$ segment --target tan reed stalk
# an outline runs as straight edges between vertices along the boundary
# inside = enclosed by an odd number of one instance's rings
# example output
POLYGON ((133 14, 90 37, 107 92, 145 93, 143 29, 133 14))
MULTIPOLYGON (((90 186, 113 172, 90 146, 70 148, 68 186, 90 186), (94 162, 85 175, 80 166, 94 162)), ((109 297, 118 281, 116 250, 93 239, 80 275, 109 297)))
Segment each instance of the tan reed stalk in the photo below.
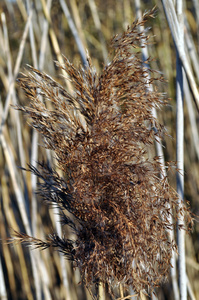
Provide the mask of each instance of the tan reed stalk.
POLYGON ((4 279, 1 260, 0 258, 0 297, 2 300, 6 300, 8 299, 7 297, 7 293, 6 291, 4 279))
POLYGON ((105 291, 105 289, 102 283, 100 283, 98 289, 99 289, 98 296, 99 300, 106 300, 105 291))
MULTIPOLYGON (((39 300, 43 299, 42 298, 42 289, 41 285, 43 285, 43 289, 44 291, 48 289, 45 285, 46 280, 43 280, 43 277, 39 275, 41 274, 38 269, 41 269, 41 258, 38 252, 35 252, 35 257, 34 257, 36 265, 37 266, 33 268, 34 286, 35 284, 36 298, 39 300)), ((36 201, 35 192, 36 194, 36 182, 35 178, 31 175, 32 195, 31 207, 32 209, 32 220, 30 221, 31 225, 32 233, 33 235, 36 234, 36 229, 37 225, 36 218, 37 213, 36 208, 37 208, 36 201)), ((31 54, 34 67, 38 68, 38 63, 36 49, 34 34, 33 29, 33 24, 32 20, 31 20, 29 28, 29 33, 31 49, 31 54)), ((38 152, 37 147, 34 146, 39 143, 38 142, 38 135, 35 130, 33 133, 32 144, 33 150, 31 160, 32 165, 36 167, 37 158, 37 154, 38 152)), ((28 16, 30 13, 32 4, 33 4, 31 0, 26 0, 27 14, 28 16)), ((48 276, 48 274, 45 270, 46 276, 48 276)), ((44 264, 43 267, 45 267, 44 264)))
MULTIPOLYGON (((45 0, 41 0, 42 5, 44 14, 47 21, 48 21, 49 25, 49 33, 53 47, 54 50, 56 54, 58 60, 62 65, 63 61, 63 57, 62 57, 58 41, 55 33, 52 26, 52 23, 48 8, 46 3, 45 0)), ((68 89, 71 90, 72 88, 70 83, 67 79, 68 78, 66 73, 63 71, 64 78, 66 78, 66 82, 68 89)))
MULTIPOLYGON (((37 224, 36 219, 37 214, 36 195, 36 190, 37 178, 32 174, 31 173, 32 191, 32 227, 35 233, 33 235, 37 234, 36 233, 37 224)), ((65 288, 65 299, 71 300, 70 299, 70 293, 66 292, 70 289, 69 288, 67 270, 66 268, 64 259, 62 255, 60 253, 60 262, 63 281, 65 288)), ((38 155, 38 133, 34 130, 33 134, 32 145, 32 152, 31 163, 35 168, 37 167, 38 155)), ((36 51, 34 35, 33 36, 33 31, 31 28, 30 32, 31 38, 30 37, 34 66, 36 68, 38 67, 36 51)), ((43 26, 46 26, 46 31, 45 29, 44 34, 41 43, 42 47, 42 51, 40 51, 40 54, 45 53, 45 49, 44 48, 46 44, 47 33, 48 25, 47 27, 45 22, 43 26)), ((41 279, 46 296, 47 294, 47 299, 50 299, 49 296, 50 295, 49 291, 49 287, 44 284, 49 281, 43 280, 44 278, 42 275, 41 279)), ((42 264, 40 260, 41 259, 38 254, 37 256, 37 263, 40 268, 40 270, 43 265, 44 271, 40 272, 47 274, 44 276, 49 276, 45 269, 45 264, 42 264)), ((37 294, 37 298, 38 300, 41 294, 41 291, 39 292, 40 287, 39 286, 40 282, 39 277, 38 275, 35 279, 35 283, 38 291, 37 294)), ((59 227, 59 222, 56 222, 56 229, 59 234, 61 234, 59 227)), ((40 58, 40 62, 39 69, 42 70, 43 68, 42 62, 44 62, 44 60, 40 58)), ((47 7, 50 12, 51 1, 49 1, 47 7)), ((54 211, 55 217, 57 214, 56 207, 55 209, 54 207, 54 211)), ((29 5, 28 3, 27 8, 29 8, 30 4, 29 5)), ((59 220, 59 215, 58 218, 59 220)))
MULTIPOLYGON (((184 106, 183 97, 184 99, 183 90, 183 78, 185 74, 183 68, 182 62, 180 58, 179 51, 176 54, 176 108, 176 151, 177 169, 181 171, 177 173, 176 177, 177 181, 177 191, 179 195, 179 206, 181 207, 182 199, 184 202, 184 111, 183 104, 184 106)), ((177 232, 178 254, 179 252, 178 261, 179 278, 179 282, 180 300, 187 300, 187 284, 186 273, 185 250, 185 235, 184 231, 179 229, 179 228, 184 226, 184 221, 183 216, 181 213, 178 217, 178 226, 177 232)), ((180 51, 184 51, 184 15, 183 2, 180 0, 178 0, 176 4, 176 12, 178 20, 179 28, 179 33, 178 40, 180 51)))
POLYGON ((82 60, 83 65, 86 67, 88 65, 86 57, 86 53, 78 32, 74 23, 67 5, 65 1, 63 0, 59 0, 61 6, 63 10, 65 16, 67 20, 69 26, 73 35, 77 46, 82 60))
POLYGON ((25 3, 21 0, 17 0, 17 3, 22 16, 24 21, 26 22, 27 20, 27 14, 25 6, 25 3))
MULTIPOLYGON (((1 18, 2 19, 2 23, 4 35, 5 52, 7 65, 8 75, 8 80, 9 84, 7 88, 7 91, 9 91, 9 87, 11 83, 12 85, 13 80, 12 65, 12 60, 11 55, 9 42, 8 33, 5 15, 3 12, 1 18)), ((14 119, 16 120, 17 136, 19 150, 19 154, 21 166, 25 166, 26 165, 22 139, 22 134, 21 125, 18 113, 14 113, 14 119)), ((13 105, 17 105, 16 94, 15 88, 13 88, 12 97, 12 101, 13 105)), ((24 184, 25 184, 25 175, 23 172, 22 176, 23 174, 24 184)), ((25 185, 25 190, 27 188, 25 185)))
POLYGON ((192 99, 190 91, 186 77, 185 76, 184 83, 184 89, 186 105, 188 111, 189 119, 191 126, 192 137, 193 143, 198 160, 199 160, 199 136, 198 129, 196 121, 196 117, 194 109, 192 102, 192 99))
MULTIPOLYGON (((171 273, 171 277, 173 288, 174 296, 175 300, 179 300, 179 293, 177 280, 176 259, 176 255, 175 251, 173 251, 171 259, 171 266, 172 266, 170 271, 171 273)), ((168 176, 166 174, 165 162, 163 149, 161 141, 161 139, 157 139, 155 142, 156 148, 156 153, 159 158, 161 166, 162 176, 164 177, 168 176)), ((147 70, 146 71, 146 85, 148 89, 152 92, 153 91, 153 87, 150 83, 150 76, 148 71, 150 66, 146 64, 144 64, 144 66, 147 70)), ((141 10, 141 4, 140 0, 135 0, 135 8, 136 14, 138 19, 140 19, 142 15, 141 10)), ((143 45, 142 51, 143 59, 144 62, 147 61, 147 60, 149 56, 148 52, 147 45, 143 45)), ((171 242, 175 240, 174 234, 174 230, 172 229, 173 230, 168 230, 168 232, 169 238, 171 242)), ((158 118, 156 109, 153 106, 152 111, 152 112, 154 119, 158 118)), ((172 217, 170 215, 170 223, 173 223, 172 217)), ((140 29, 141 33, 144 29, 143 27, 140 29)), ((170 204, 168 207, 170 208, 170 204)))
MULTIPOLYGON (((0 138, 1 144, 4 151, 4 153, 8 167, 13 186, 17 201, 22 220, 26 231, 27 232, 31 233, 31 231, 30 226, 25 207, 25 202, 20 186, 19 180, 17 176, 17 171, 15 167, 13 155, 11 150, 3 135, 1 135, 0 138)), ((29 282, 27 282, 28 276, 26 272, 25 260, 24 259, 22 251, 20 251, 19 258, 20 262, 22 266, 22 275, 24 278, 25 288, 27 291, 28 299, 32 300, 33 299, 31 293, 30 294, 29 282), (24 272, 26 273, 25 276, 24 276, 24 272)), ((30 252, 30 256, 33 269, 33 272, 36 272, 35 267, 35 262, 34 257, 35 259, 35 254, 30 252)))
POLYGON ((83 30, 83 25, 80 17, 79 6, 79 4, 77 7, 77 1, 75 0, 70 3, 72 12, 73 14, 74 21, 78 32, 81 40, 83 44, 84 49, 88 49, 87 40, 86 42, 85 34, 83 30))
POLYGON ((163 5, 165 12, 170 28, 173 38, 177 51, 178 54, 181 61, 192 91, 197 109, 199 110, 199 93, 198 91, 196 82, 187 57, 185 51, 184 47, 181 47, 179 40, 180 33, 181 31, 179 27, 178 20, 175 10, 173 1, 169 0, 162 0, 163 5))
POLYGON ((13 73, 13 79, 10 85, 8 94, 6 98, 4 109, 4 111, 2 115, 0 127, 0 135, 2 135, 3 125, 4 127, 7 117, 11 100, 11 96, 13 92, 14 87, 16 78, 18 74, 22 58, 26 40, 28 33, 29 28, 31 19, 32 17, 32 10, 28 18, 23 34, 20 45, 18 54, 15 65, 13 73))
POLYGON ((191 300, 196 300, 195 296, 193 291, 188 277, 187 278, 187 288, 189 296, 191 300))
MULTIPOLYGON (((5 282, 3 273, 3 269, 1 259, 0 257, 0 299, 7 300, 8 298, 7 299, 7 294, 5 282)), ((0 223, 1 231, 1 235, 2 237, 2 232, 4 228, 3 223, 3 218, 4 220, 2 213, 2 206, 0 206, 0 223)), ((13 286, 14 290, 15 288, 15 281, 11 279, 13 279, 12 272, 12 264, 11 267, 11 275, 10 280, 12 280, 13 286)), ((1 180, 1 186, 4 193, 5 191, 5 186, 1 180)), ((9 258, 8 260, 8 264, 10 262, 9 258)))
MULTIPOLYGON (((1 210, 5 211, 4 221, 6 218, 10 228, 16 228, 18 231, 19 229, 13 213, 12 209, 10 209, 11 205, 10 201, 8 184, 7 184, 5 175, 3 175, 1 179, 2 194, 3 200, 1 210)), ((13 298, 13 299, 17 299, 16 295, 17 293, 16 282, 14 274, 14 265, 12 262, 12 255, 9 250, 8 247, 9 247, 6 243, 2 246, 4 247, 4 251, 5 261, 7 265, 7 270, 9 270, 9 275, 8 279, 10 287, 10 291, 13 298)), ((3 223, 1 227, 2 229, 3 227, 3 223)), ((3 238, 2 234, 1 232, 1 237, 3 238)), ((4 238, 6 238, 5 235, 4 238)))
POLYGON ((186 18, 184 20, 186 28, 184 33, 185 35, 185 41, 186 49, 188 53, 188 54, 186 55, 190 57, 190 61, 192 64, 195 75, 197 79, 198 82, 199 80, 199 75, 197 70, 199 69, 199 65, 198 56, 197 50, 192 36, 189 24, 186 18))
MULTIPOLYGON (((47 50, 48 34, 49 27, 49 23, 44 17, 43 21, 42 30, 42 34, 40 50, 39 57, 39 69, 42 70, 44 66, 45 59, 46 53, 48 49, 47 50)), ((48 0, 47 3, 47 9, 49 13, 51 11, 52 1, 53 0, 48 0)))
POLYGON ((98 33, 101 46, 104 62, 107 63, 108 61, 108 53, 105 41, 101 28, 101 24, 97 8, 95 2, 95 0, 88 0, 89 5, 92 15, 94 23, 98 33))

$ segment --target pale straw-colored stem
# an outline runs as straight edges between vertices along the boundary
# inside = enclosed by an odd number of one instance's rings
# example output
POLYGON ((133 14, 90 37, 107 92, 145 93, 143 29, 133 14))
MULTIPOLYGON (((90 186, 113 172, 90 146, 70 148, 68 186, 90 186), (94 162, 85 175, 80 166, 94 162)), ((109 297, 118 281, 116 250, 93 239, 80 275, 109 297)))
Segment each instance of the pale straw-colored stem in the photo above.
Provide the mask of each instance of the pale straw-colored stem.
POLYGON ((103 58, 105 63, 106 62, 107 64, 108 57, 108 53, 104 37, 102 32, 100 19, 99 17, 98 10, 97 8, 94 0, 88 0, 88 1, 91 11, 93 19, 96 29, 97 29, 100 42, 102 50, 103 58))
POLYGON ((163 8, 164 6, 165 13, 171 32, 176 48, 179 58, 180 59, 183 66, 191 89, 193 94, 195 103, 198 110, 199 110, 199 94, 195 80, 188 60, 185 52, 184 45, 182 45, 181 40, 179 37, 180 35, 181 30, 179 25, 178 18, 175 11, 174 4, 172 0, 162 0, 163 8))
POLYGON ((75 41, 79 51, 84 67, 88 65, 86 53, 82 42, 79 36, 78 32, 74 23, 67 5, 65 1, 64 0, 60 0, 60 4, 63 10, 65 16, 68 22, 68 24, 74 37, 75 41))
POLYGON ((1 257, 0 260, 0 298, 1 300, 5 300, 9 299, 7 298, 7 294, 5 284, 3 272, 1 260, 1 257))
MULTIPOLYGON (((179 300, 179 295, 177 279, 176 260, 176 255, 174 251, 173 251, 171 259, 171 264, 172 266, 170 270, 173 289, 174 295, 175 300, 179 300)), ((156 152, 158 157, 161 165, 161 174, 162 178, 167 176, 166 171, 165 165, 164 154, 162 145, 161 141, 159 137, 158 136, 156 142, 155 140, 156 152)), ((140 0, 135 0, 135 5, 136 15, 138 19, 141 19, 142 15, 141 9, 141 5, 140 0)), ((147 60, 149 56, 147 46, 142 47, 143 62, 147 60)), ((148 84, 150 77, 149 73, 147 71, 146 84, 149 91, 153 91, 153 86, 150 84, 148 84)), ((173 230, 168 230, 168 235, 171 242, 174 241, 174 230, 172 229, 173 230)), ((152 111, 153 116, 156 120, 158 118, 156 109, 153 106, 152 111)), ((173 222, 171 215, 170 218, 170 224, 174 223, 173 222)), ((144 30, 144 26, 143 26, 139 29, 142 31, 144 30)), ((145 67, 148 68, 149 66, 145 64, 145 67)))
POLYGON ((26 39, 27 37, 31 19, 32 17, 32 11, 31 11, 29 16, 23 33, 22 38, 19 49, 18 54, 15 65, 14 69, 12 83, 11 81, 10 86, 6 99, 4 109, 1 120, 0 129, 0 135, 2 135, 3 126, 5 125, 5 121, 6 121, 10 105, 12 95, 15 83, 16 78, 18 74, 22 59, 25 46, 26 39))
MULTIPOLYGON (((177 172, 177 190, 179 197, 179 208, 181 208, 181 203, 184 198, 184 122, 183 93, 183 66, 180 58, 179 49, 176 53, 176 106, 176 151, 177 169, 181 172, 177 172)), ((179 280, 180 300, 187 300, 187 286, 186 273, 185 250, 185 231, 178 228, 177 232, 178 254, 179 252, 178 260, 179 280)), ((178 47, 185 49, 184 48, 184 39, 183 4, 181 0, 177 0, 177 14, 179 25, 178 47)), ((184 216, 179 213, 178 218, 178 225, 184 227, 184 216)))

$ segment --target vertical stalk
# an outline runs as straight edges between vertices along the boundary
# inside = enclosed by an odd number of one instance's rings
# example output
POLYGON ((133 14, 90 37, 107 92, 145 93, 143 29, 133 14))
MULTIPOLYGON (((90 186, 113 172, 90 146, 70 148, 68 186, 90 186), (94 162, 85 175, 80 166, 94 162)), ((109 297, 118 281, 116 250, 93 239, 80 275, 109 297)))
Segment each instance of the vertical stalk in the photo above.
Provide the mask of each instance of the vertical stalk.
POLYGON ((119 286, 121 299, 124 298, 124 293, 123 288, 121 283, 119 286))
MULTIPOLYGON (((183 99, 183 70, 182 63, 177 50, 176 61, 176 70, 177 74, 176 79, 176 149, 177 169, 181 171, 177 173, 177 190, 179 197, 179 206, 181 206, 182 201, 184 198, 184 151, 183 147, 184 131, 184 122, 183 99)), ((178 219, 177 239, 179 255, 179 278, 180 300, 187 300, 187 289, 186 276, 185 253, 185 234, 184 230, 179 229, 180 226, 184 226, 183 215, 179 214, 178 219)), ((180 31, 179 32, 179 44, 183 50, 184 45, 183 22, 183 5, 182 0, 178 0, 176 3, 177 13, 179 24, 180 31)))
POLYGON ((87 57, 83 44, 81 40, 78 32, 74 23, 67 5, 65 1, 61 0, 59 1, 65 16, 67 20, 69 26, 73 35, 77 46, 82 60, 84 66, 86 67, 88 66, 87 57))
POLYGON ((8 299, 7 296, 6 288, 4 278, 2 265, 1 261, 1 257, 0 260, 0 297, 2 300, 6 300, 8 299))
POLYGON ((105 292, 105 286, 104 288, 103 283, 100 283, 99 286, 98 296, 99 300, 105 300, 106 299, 105 292))
POLYGON ((174 5, 172 0, 162 0, 162 3, 165 13, 171 32, 175 45, 183 66, 185 72, 190 86, 191 91, 192 91, 197 110, 199 110, 199 93, 198 91, 196 82, 190 65, 189 60, 186 54, 184 47, 181 43, 181 39, 179 38, 181 34, 181 31, 177 15, 175 10, 174 5))
POLYGON ((16 78, 19 72, 19 70, 21 63, 24 51, 26 41, 28 33, 31 20, 32 16, 32 11, 31 11, 26 23, 22 37, 19 48, 18 54, 16 60, 15 67, 14 65, 13 77, 12 81, 10 84, 8 93, 6 98, 3 112, 1 117, 0 132, 0 137, 3 133, 3 128, 6 122, 10 106, 12 93, 13 93, 14 86, 16 78))
MULTIPOLYGON (((175 300, 179 300, 179 292, 177 280, 176 253, 173 251, 171 259, 171 266, 170 271, 173 290, 175 300)), ((157 139, 155 143, 157 156, 159 157, 159 160, 161 164, 161 176, 163 177, 167 177, 165 165, 164 154, 162 145, 161 141, 159 137, 157 137, 157 139)), ((141 19, 142 14, 141 9, 141 5, 140 0, 135 0, 135 5, 136 15, 137 19, 141 19)), ((146 61, 149 57, 147 45, 143 45, 142 51, 143 61, 146 61)), ((151 93, 153 91, 153 87, 150 83, 149 85, 150 77, 149 72, 147 72, 146 79, 146 86, 151 93)), ((168 236, 170 241, 173 242, 175 238, 174 235, 174 229, 170 229, 172 230, 168 230, 168 236)), ((152 111, 152 112, 154 119, 158 118, 156 109, 153 106, 152 111)), ((172 216, 170 216, 170 224, 172 224, 173 223, 172 216)), ((144 31, 144 26, 140 27, 140 31, 144 31)), ((146 63, 145 66, 148 70, 149 67, 146 63)))
POLYGON ((100 43, 101 43, 102 51, 104 62, 107 62, 108 58, 108 52, 106 47, 106 43, 102 32, 101 24, 100 20, 99 15, 96 4, 94 0, 88 0, 88 1, 93 18, 94 23, 96 28, 98 32, 100 43))

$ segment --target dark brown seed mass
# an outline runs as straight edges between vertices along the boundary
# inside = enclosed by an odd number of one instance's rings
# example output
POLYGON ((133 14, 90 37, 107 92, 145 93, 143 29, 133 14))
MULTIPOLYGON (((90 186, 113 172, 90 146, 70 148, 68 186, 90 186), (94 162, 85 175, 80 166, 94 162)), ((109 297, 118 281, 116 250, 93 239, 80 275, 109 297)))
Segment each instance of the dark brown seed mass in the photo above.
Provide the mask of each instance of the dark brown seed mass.
MULTIPOLYGON (((143 20, 132 24, 123 35, 115 37, 112 41, 114 56, 110 64, 104 67, 102 73, 99 77, 94 70, 88 56, 88 68, 77 70, 65 57, 65 65, 57 65, 66 71, 69 75, 74 88, 74 94, 68 93, 66 89, 47 75, 31 67, 31 72, 20 79, 20 84, 30 100, 30 106, 18 108, 30 116, 32 126, 42 134, 46 147, 54 151, 56 155, 58 165, 64 174, 61 178, 55 171, 45 164, 41 163, 38 170, 30 166, 30 170, 42 180, 39 190, 44 199, 57 204, 62 215, 63 224, 69 226, 76 236, 76 240, 71 240, 52 234, 46 242, 22 234, 16 233, 19 239, 29 241, 41 248, 56 247, 66 255, 80 269, 82 280, 87 287, 100 282, 107 284, 110 292, 115 285, 121 284, 126 288, 132 286, 135 291, 140 292, 148 287, 152 288, 158 285, 167 277, 172 253, 176 248, 173 241, 168 239, 168 230, 172 229, 171 216, 178 214, 177 195, 161 172, 161 167, 157 157, 149 158, 149 152, 154 146, 154 142, 157 137, 162 138, 165 128, 152 116, 152 107, 158 108, 165 103, 161 93, 148 91, 146 84, 146 70, 143 66, 140 53, 136 49, 147 43, 148 38, 144 32, 140 33, 138 27, 145 23, 150 14, 143 15, 143 20), (54 109, 50 111, 44 103, 50 101, 54 109)), ((151 84, 163 79, 150 70, 151 84)), ((188 217, 185 206, 183 212, 188 217)))

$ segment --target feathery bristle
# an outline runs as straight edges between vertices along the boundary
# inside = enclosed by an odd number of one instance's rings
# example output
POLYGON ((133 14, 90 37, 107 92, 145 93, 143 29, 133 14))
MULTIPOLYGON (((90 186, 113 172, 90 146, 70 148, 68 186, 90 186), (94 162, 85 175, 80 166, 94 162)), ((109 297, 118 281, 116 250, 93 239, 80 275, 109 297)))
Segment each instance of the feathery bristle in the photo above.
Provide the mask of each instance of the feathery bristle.
MULTIPOLYGON (((146 82, 146 70, 143 66, 140 53, 133 48, 139 48, 149 40, 145 32, 139 33, 138 26, 147 20, 151 13, 144 15, 143 20, 135 22, 123 35, 115 37, 112 42, 115 54, 110 64, 104 67, 101 76, 96 75, 88 56, 88 68, 78 70, 64 57, 64 65, 56 65, 68 73, 74 88, 73 94, 69 94, 61 85, 47 75, 31 67, 30 73, 19 80, 22 87, 30 100, 30 107, 19 108, 30 117, 32 126, 42 134, 46 147, 54 151, 57 158, 58 165, 64 174, 63 178, 50 168, 41 163, 38 171, 30 166, 30 171, 39 177, 43 182, 40 186, 39 192, 45 200, 56 203, 64 216, 65 209, 74 217, 70 220, 68 216, 63 219, 63 223, 70 226, 76 233, 76 241, 66 240, 54 235, 46 242, 22 236, 22 240, 27 240, 43 249, 51 245, 57 247, 79 267, 84 283, 88 286, 97 282, 107 283, 110 293, 114 286, 120 283, 127 289, 131 285, 136 292, 159 285, 166 277, 168 273, 172 251, 176 249, 174 242, 168 240, 168 232, 173 226, 170 222, 170 216, 178 212, 177 195, 166 179, 160 176, 161 170, 159 160, 155 157, 151 159, 149 155, 149 149, 154 147, 154 142, 157 137, 161 139, 165 128, 152 116, 152 107, 161 107, 164 102, 162 94, 156 91, 152 92, 147 89, 146 82), (48 109, 46 104, 49 100, 53 109, 48 109)), ((152 70, 150 84, 163 79, 156 77, 152 70)), ((189 219, 189 212, 184 208, 185 213, 189 219)))

